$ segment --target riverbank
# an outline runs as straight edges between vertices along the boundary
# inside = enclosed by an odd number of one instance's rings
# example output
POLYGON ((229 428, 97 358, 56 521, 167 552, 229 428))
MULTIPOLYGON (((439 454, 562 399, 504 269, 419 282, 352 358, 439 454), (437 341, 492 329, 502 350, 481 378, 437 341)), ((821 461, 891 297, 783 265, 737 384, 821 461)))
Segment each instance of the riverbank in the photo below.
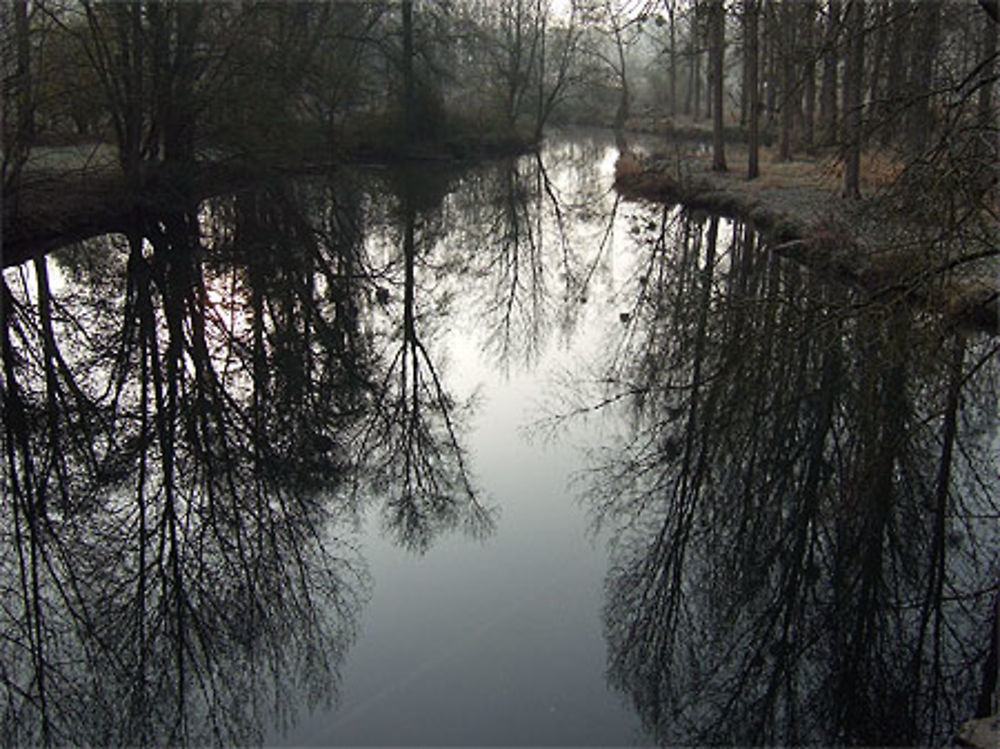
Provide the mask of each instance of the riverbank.
POLYGON ((902 298, 921 307, 941 312, 953 323, 997 334, 1000 227, 986 223, 976 227, 975 242, 953 227, 941 227, 902 212, 892 189, 899 172, 892 163, 868 154, 863 165, 862 201, 840 198, 840 168, 833 156, 818 156, 781 163, 767 150, 762 154, 761 177, 751 182, 745 179, 746 147, 727 145, 730 171, 722 173, 712 172, 710 149, 677 143, 673 151, 640 156, 626 152, 616 164, 616 188, 624 197, 676 204, 752 223, 778 253, 867 290, 876 301, 902 298))
POLYGON ((146 172, 138 186, 128 184, 117 165, 98 163, 30 171, 23 176, 16 193, 3 195, 3 222, 0 240, 3 267, 13 266, 62 245, 104 233, 125 231, 134 224, 137 213, 160 206, 178 205, 206 197, 251 179, 252 169, 235 162, 198 161, 181 182, 155 170, 146 172))
POLYGON ((197 161, 180 174, 155 164, 144 170, 139 185, 130 185, 122 175, 114 147, 103 142, 35 148, 15 192, 2 195, 3 219, 0 235, 0 266, 14 266, 63 244, 107 232, 121 232, 133 225, 138 212, 168 210, 171 205, 181 206, 260 180, 282 175, 327 171, 345 165, 389 165, 415 161, 444 167, 533 151, 539 144, 531 135, 510 130, 475 131, 465 128, 442 133, 438 138, 409 142, 394 136, 386 127, 373 126, 342 132, 335 141, 325 141, 298 133, 265 147, 237 149, 206 148, 197 161))

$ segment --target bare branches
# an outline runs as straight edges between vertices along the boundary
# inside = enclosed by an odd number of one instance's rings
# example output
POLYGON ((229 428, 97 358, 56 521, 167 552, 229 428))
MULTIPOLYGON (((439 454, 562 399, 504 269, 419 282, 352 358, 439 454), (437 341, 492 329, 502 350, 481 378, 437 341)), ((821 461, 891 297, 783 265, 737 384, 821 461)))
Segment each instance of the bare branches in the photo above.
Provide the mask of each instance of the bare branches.
POLYGON ((713 255, 712 228, 687 219, 644 271, 622 357, 608 358, 604 387, 576 409, 633 407, 634 419, 616 446, 602 451, 586 476, 587 496, 598 522, 614 534, 615 565, 608 577, 605 619, 611 650, 611 678, 632 700, 647 728, 660 742, 703 741, 803 743, 839 739, 868 743, 949 735, 965 709, 962 696, 977 688, 971 665, 983 651, 976 628, 965 628, 971 608, 982 613, 993 562, 982 555, 980 529, 967 536, 957 526, 996 514, 994 479, 987 480, 989 441, 975 426, 985 415, 968 399, 989 398, 996 373, 992 342, 977 337, 973 355, 963 334, 945 333, 897 303, 857 306, 839 292, 756 250, 745 228, 733 225, 730 249, 713 255), (911 702, 885 698, 898 683, 907 683, 911 702), (937 355, 944 334, 950 356, 937 355))

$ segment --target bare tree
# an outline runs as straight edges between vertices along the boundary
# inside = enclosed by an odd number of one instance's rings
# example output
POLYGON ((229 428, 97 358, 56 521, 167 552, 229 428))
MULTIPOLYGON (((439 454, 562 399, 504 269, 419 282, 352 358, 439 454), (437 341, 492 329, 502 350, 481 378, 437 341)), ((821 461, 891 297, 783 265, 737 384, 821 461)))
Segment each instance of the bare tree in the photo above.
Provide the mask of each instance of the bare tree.
POLYGON ((804 59, 802 67, 804 106, 803 118, 804 124, 802 136, 803 145, 808 151, 815 146, 816 93, 816 70, 817 58, 815 46, 816 24, 816 3, 812 0, 808 0, 800 6, 802 37, 802 45, 804 49, 804 59))
POLYGON ((837 96, 838 88, 838 68, 840 56, 838 52, 841 41, 841 0, 828 0, 825 10, 826 18, 823 41, 821 85, 819 100, 820 110, 819 115, 823 132, 823 144, 831 145, 839 141, 837 96))
MULTIPOLYGON (((5 15, 13 12, 13 45, 5 32, 1 38, 4 67, 3 96, 3 138, 2 189, 10 201, 16 198, 16 191, 12 189, 18 183, 35 138, 35 85, 33 78, 31 55, 32 40, 27 0, 15 0, 2 10, 5 28, 10 21, 5 15), (13 46, 13 71, 7 66, 11 46, 13 46)), ((13 204, 4 206, 4 211, 13 212, 17 210, 16 200, 13 204)))
POLYGON ((759 136, 760 114, 760 95, 758 79, 759 69, 759 17, 760 7, 759 0, 744 0, 743 9, 745 28, 744 37, 744 64, 749 114, 747 123, 748 131, 748 167, 747 179, 752 180, 759 176, 759 158, 760 140, 759 136))
POLYGON ((712 0, 709 10, 710 36, 710 47, 713 89, 712 93, 713 101, 713 159, 712 170, 720 172, 728 171, 725 156, 724 115, 723 109, 725 74, 724 61, 725 39, 725 26, 726 18, 724 0, 712 0))
POLYGON ((929 743, 946 740, 974 702, 987 645, 976 624, 990 614, 997 585, 988 550, 999 538, 993 521, 998 510, 989 439, 979 432, 978 404, 994 398, 995 344, 984 339, 977 343, 912 310, 900 300, 875 300, 848 292, 768 256, 750 227, 735 224, 732 241, 722 244, 714 221, 664 216, 633 285, 635 315, 601 375, 597 400, 630 424, 627 438, 596 457, 586 494, 603 530, 613 533, 614 560, 606 584, 605 626, 609 643, 609 678, 629 699, 658 743, 929 743), (986 537, 973 530, 947 534, 985 512, 991 524, 986 537))
POLYGON ((862 100, 864 64, 865 9, 863 0, 849 0, 847 11, 847 52, 844 79, 843 133, 842 140, 844 151, 844 176, 843 193, 845 197, 860 198, 860 161, 863 138, 862 100))
POLYGON ((778 47, 780 56, 780 112, 779 159, 788 162, 792 157, 792 132, 795 113, 795 104, 797 89, 795 77, 797 38, 794 20, 795 10, 792 3, 782 2, 778 8, 777 29, 781 42, 778 47))
POLYGON ((942 8, 941 0, 927 0, 916 5, 915 16, 915 34, 908 68, 907 93, 908 97, 906 127, 910 155, 920 155, 930 143, 934 132, 934 121, 932 110, 934 95, 934 68, 940 36, 940 16, 942 8))

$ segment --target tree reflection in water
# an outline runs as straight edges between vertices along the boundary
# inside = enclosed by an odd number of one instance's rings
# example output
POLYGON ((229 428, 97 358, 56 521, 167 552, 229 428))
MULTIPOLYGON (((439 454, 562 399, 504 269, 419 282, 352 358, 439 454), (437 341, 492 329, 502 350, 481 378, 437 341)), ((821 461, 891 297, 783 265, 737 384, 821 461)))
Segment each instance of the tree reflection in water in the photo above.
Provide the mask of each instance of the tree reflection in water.
POLYGON ((614 566, 607 580, 606 624, 612 682, 629 695, 652 734, 662 743, 796 743, 909 744, 945 740, 976 708, 997 582, 997 480, 994 447, 998 364, 996 340, 949 329, 895 301, 865 302, 760 249, 749 227, 666 212, 634 281, 635 305, 624 341, 603 377, 599 403, 630 403, 630 428, 621 448, 602 454, 589 482, 589 499, 601 524, 614 530, 614 566))
POLYGON ((478 538, 490 534, 494 527, 494 513, 482 503, 468 473, 458 417, 467 409, 459 408, 447 391, 424 338, 433 335, 435 319, 448 316, 447 300, 432 298, 443 289, 433 274, 432 263, 423 259, 441 236, 441 203, 450 186, 449 173, 431 174, 412 166, 401 169, 395 176, 402 249, 401 256, 390 254, 388 268, 373 270, 370 275, 384 278, 395 290, 383 292, 392 323, 379 348, 379 376, 372 386, 372 406, 358 441, 359 477, 375 496, 387 497, 382 512, 385 526, 400 544, 423 553, 440 533, 459 528, 478 538), (402 326, 396 309, 402 300, 402 326), (423 295, 433 304, 419 304, 423 295), (420 278, 426 270, 429 279, 420 278))
POLYGON ((464 258, 460 270, 474 294, 484 339, 484 348, 505 373, 514 365, 531 369, 536 364, 556 331, 569 340, 578 328, 581 311, 597 286, 607 280, 607 262, 614 245, 613 234, 619 205, 600 166, 609 146, 598 138, 553 139, 543 155, 499 161, 466 180, 451 196, 456 219, 448 234, 459 238, 462 246, 453 248, 464 258))
POLYGON ((598 171, 577 168, 601 159, 594 151, 553 150, 546 161, 500 164, 472 175, 399 173, 386 184, 345 174, 275 183, 137 220, 131 234, 66 248, 58 258, 5 272, 1 288, 3 447, 0 566, 0 741, 6 744, 234 744, 260 740, 267 723, 292 719, 295 706, 330 696, 365 593, 367 574, 350 541, 366 512, 374 509, 395 541, 418 552, 455 527, 488 534, 494 523, 467 471, 462 437, 466 410, 448 391, 437 343, 454 299, 472 302, 484 340, 502 368, 519 359, 530 365, 557 328, 568 337, 582 319, 597 325, 608 310, 586 299, 621 301, 616 279, 625 258, 610 251, 625 235, 641 255, 621 317, 625 332, 593 395, 599 404, 629 404, 628 436, 597 465, 589 496, 599 521, 617 533, 606 611, 611 680, 631 697, 651 732, 663 743, 900 743, 941 740, 976 709, 990 608, 997 591, 997 479, 992 448, 998 370, 995 341, 952 330, 891 300, 864 301, 773 258, 747 228, 665 212, 658 227, 640 210, 626 236, 598 171))
POLYGON ((366 574, 349 541, 365 491, 396 449, 408 450, 403 492, 392 489, 383 514, 399 542, 420 550, 457 521, 487 533, 491 517, 477 500, 461 458, 458 423, 416 324, 414 207, 404 196, 404 312, 399 353, 391 355, 359 313, 373 305, 372 268, 361 243, 362 208, 354 193, 320 180, 271 186, 137 220, 131 234, 68 248, 60 289, 51 284, 47 259, 3 276, 3 458, 0 679, 4 690, 0 735, 4 744, 234 744, 261 740, 266 724, 290 720, 298 704, 330 699, 366 586, 366 574))

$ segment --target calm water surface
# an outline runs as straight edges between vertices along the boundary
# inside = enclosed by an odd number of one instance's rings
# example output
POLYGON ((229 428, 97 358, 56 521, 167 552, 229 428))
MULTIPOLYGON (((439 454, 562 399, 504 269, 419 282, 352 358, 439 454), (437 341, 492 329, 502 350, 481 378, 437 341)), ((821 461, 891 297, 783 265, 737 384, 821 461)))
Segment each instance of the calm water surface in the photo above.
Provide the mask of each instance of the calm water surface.
MULTIPOLYGON (((342 702, 335 710, 310 718, 280 740, 292 744, 371 744, 628 745, 642 740, 640 721, 605 680, 606 661, 601 615, 607 556, 603 537, 595 537, 571 481, 585 467, 581 448, 598 440, 599 428, 582 424, 560 430, 558 440, 543 428, 557 381, 576 365, 594 359, 606 329, 620 329, 615 288, 628 262, 614 256, 623 239, 623 227, 614 221, 615 196, 608 191, 616 151, 602 138, 555 143, 542 164, 531 158, 488 167, 464 179, 440 208, 445 229, 425 245, 421 283, 429 280, 427 306, 428 324, 436 329, 434 355, 444 362, 442 376, 457 402, 475 403, 465 428, 470 472, 497 516, 493 532, 480 541, 459 533, 439 540, 419 558, 384 535, 378 518, 368 518, 363 549, 375 584, 357 644, 345 661, 342 702), (438 275, 432 267, 460 261, 457 277, 438 275), (589 287, 596 297, 583 301, 589 287)), ((392 239, 368 237, 373 246, 392 239)))
POLYGON ((149 217, 131 233, 64 248, 43 263, 5 270, 3 583, 3 743, 370 745, 922 744, 945 741, 988 690, 989 630, 998 580, 997 340, 952 329, 891 299, 868 300, 775 258, 743 224, 617 199, 611 188, 616 151, 609 135, 576 133, 551 136, 542 154, 457 171, 426 165, 278 181, 149 217))

